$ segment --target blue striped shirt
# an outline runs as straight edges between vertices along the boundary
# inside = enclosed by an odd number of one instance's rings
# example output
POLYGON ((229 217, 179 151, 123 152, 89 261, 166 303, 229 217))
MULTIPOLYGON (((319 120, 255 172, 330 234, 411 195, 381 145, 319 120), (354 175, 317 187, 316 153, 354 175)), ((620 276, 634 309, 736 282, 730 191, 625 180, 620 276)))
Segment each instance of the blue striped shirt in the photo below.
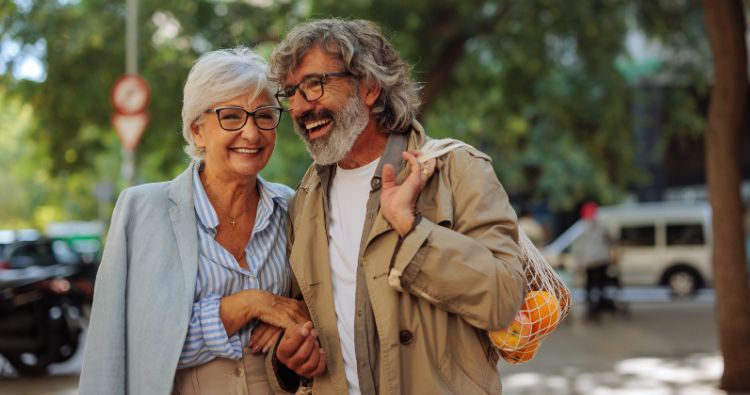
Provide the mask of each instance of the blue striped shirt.
POLYGON ((247 345, 252 331, 256 324, 255 320, 242 327, 238 333, 228 336, 219 315, 220 299, 245 289, 260 289, 281 295, 289 295, 291 284, 291 275, 286 256, 287 237, 286 228, 287 205, 293 191, 284 185, 268 182, 257 176, 260 194, 252 236, 245 248, 247 269, 242 268, 232 254, 214 239, 217 233, 218 217, 208 198, 200 180, 198 168, 203 166, 194 166, 193 177, 193 187, 198 233, 198 270, 194 301, 187 336, 178 364, 178 369, 200 365, 218 357, 240 359, 243 347, 247 345))

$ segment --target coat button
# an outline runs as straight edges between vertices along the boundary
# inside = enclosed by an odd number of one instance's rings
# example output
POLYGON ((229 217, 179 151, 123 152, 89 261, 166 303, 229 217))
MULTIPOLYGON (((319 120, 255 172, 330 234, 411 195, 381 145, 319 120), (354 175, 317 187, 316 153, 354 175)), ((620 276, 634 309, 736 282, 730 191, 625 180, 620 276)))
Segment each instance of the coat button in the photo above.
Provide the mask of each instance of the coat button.
POLYGON ((381 180, 379 177, 375 177, 371 179, 371 191, 375 191, 381 188, 381 180))
POLYGON ((407 345, 411 344, 413 340, 413 333, 407 330, 403 330, 399 332, 399 340, 402 345, 407 345))

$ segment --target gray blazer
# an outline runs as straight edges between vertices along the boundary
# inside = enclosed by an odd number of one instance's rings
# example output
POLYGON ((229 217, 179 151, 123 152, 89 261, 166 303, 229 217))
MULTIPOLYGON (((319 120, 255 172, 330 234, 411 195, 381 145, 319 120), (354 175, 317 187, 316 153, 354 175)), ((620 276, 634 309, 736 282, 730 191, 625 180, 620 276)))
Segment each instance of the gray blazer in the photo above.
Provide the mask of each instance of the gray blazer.
POLYGON ((191 164, 188 169, 171 181, 137 186, 123 190, 117 201, 96 282, 92 314, 87 336, 79 391, 81 395, 125 394, 169 394, 187 331, 194 297, 198 264, 197 229, 194 207, 191 164))

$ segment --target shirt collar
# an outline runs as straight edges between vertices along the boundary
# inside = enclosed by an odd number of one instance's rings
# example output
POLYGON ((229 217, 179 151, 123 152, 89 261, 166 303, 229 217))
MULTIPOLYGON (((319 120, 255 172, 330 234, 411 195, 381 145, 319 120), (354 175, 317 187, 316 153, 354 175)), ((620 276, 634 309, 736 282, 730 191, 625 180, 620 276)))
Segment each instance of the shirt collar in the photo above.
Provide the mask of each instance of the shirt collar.
MULTIPOLYGON (((262 230, 268 225, 271 215, 277 206, 286 212, 288 209, 288 195, 279 187, 267 181, 258 174, 257 179, 260 196, 257 211, 254 232, 262 230)), ((195 202, 195 209, 198 220, 205 228, 214 229, 218 226, 219 220, 215 210, 212 206, 200 179, 200 171, 203 167, 203 163, 199 162, 193 168, 193 190, 195 202)))
POLYGON ((266 228, 270 222, 273 213, 276 208, 281 208, 285 213, 288 208, 287 196, 273 183, 268 182, 258 174, 257 178, 258 186, 260 193, 260 198, 258 205, 255 224, 253 232, 259 232, 266 228))
POLYGON ((200 171, 203 167, 203 163, 201 162, 193 166, 193 189, 195 204, 195 210, 198 220, 203 227, 209 229, 215 229, 219 223, 218 217, 208 198, 204 188, 200 179, 200 171))

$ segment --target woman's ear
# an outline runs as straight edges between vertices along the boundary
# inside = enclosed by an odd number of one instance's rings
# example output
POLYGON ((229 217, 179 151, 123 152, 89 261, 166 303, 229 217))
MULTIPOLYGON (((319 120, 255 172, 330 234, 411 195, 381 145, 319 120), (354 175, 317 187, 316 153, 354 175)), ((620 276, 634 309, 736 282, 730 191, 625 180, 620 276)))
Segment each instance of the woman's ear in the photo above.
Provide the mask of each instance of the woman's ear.
POLYGON ((205 143, 203 139, 203 136, 201 128, 194 122, 193 122, 190 127, 194 138, 195 145, 200 148, 201 148, 205 147, 205 143))

